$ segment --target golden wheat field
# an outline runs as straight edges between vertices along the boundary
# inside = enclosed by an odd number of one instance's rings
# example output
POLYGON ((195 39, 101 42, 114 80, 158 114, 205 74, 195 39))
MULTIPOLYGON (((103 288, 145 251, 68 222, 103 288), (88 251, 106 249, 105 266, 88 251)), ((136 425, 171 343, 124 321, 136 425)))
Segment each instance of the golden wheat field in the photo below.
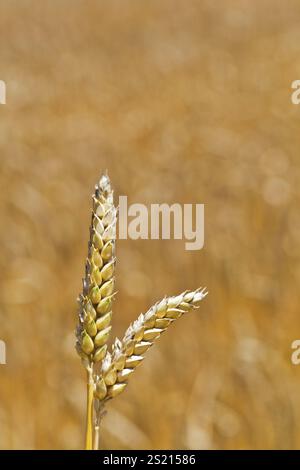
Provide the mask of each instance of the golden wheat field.
POLYGON ((68 0, 0 0, 0 77, 7 85, 7 103, 0 106, 0 221, 1 231, 0 310, 0 339, 6 342, 7 365, 0 365, 0 449, 79 449, 84 446, 85 374, 74 348, 78 295, 81 290, 91 214, 91 194, 101 174, 107 169, 117 196, 128 195, 128 203, 205 203, 205 245, 201 251, 186 251, 183 240, 117 240, 116 294, 112 338, 122 335, 130 322, 164 296, 207 285, 209 293, 196 312, 191 312, 172 326, 153 348, 130 381, 127 390, 109 403, 100 434, 103 449, 300 449, 300 366, 291 364, 291 343, 300 337, 299 287, 300 279, 300 224, 299 211, 300 163, 300 108, 291 103, 291 82, 300 78, 300 5, 298 0, 225 0, 221 2, 205 0, 68 0))

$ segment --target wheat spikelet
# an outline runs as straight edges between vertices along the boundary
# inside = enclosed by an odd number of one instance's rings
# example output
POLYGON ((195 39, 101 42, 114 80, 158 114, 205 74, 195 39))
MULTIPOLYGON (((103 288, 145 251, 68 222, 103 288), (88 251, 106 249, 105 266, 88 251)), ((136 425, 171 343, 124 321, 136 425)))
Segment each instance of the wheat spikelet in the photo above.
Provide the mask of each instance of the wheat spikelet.
POLYGON ((108 351, 102 363, 100 376, 96 376, 95 387, 95 397, 99 400, 106 400, 114 397, 121 393, 126 387, 128 379, 144 358, 145 353, 168 327, 174 321, 179 318, 189 310, 198 308, 200 301, 208 294, 204 287, 195 291, 185 292, 177 296, 165 298, 151 307, 146 314, 141 314, 135 322, 129 326, 122 341, 116 338, 111 355, 108 351))
POLYGON ((106 343, 111 329, 110 325, 112 313, 111 308, 114 295, 114 281, 115 259, 114 255, 115 245, 117 212, 113 202, 113 193, 108 176, 104 174, 96 186, 93 201, 92 217, 90 231, 90 238, 88 246, 88 256, 86 262, 85 277, 83 280, 83 291, 79 298, 79 322, 76 333, 77 340, 76 345, 76 349, 83 361, 83 364, 88 368, 91 364, 99 362, 103 359, 107 351, 107 347, 106 343))

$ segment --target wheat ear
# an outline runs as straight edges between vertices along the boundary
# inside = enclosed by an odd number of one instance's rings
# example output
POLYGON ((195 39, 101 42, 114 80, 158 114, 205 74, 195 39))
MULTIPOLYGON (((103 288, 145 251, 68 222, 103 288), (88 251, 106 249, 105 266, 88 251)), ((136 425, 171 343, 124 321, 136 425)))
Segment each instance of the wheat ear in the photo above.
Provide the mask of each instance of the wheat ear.
POLYGON ((85 276, 83 280, 83 290, 79 298, 79 318, 76 334, 77 339, 76 349, 87 371, 87 416, 86 439, 86 449, 92 449, 93 410, 94 390, 94 366, 103 359, 107 351, 107 341, 111 330, 112 302, 114 296, 115 244, 117 213, 113 203, 113 193, 108 176, 104 174, 96 186, 93 198, 93 205, 88 248, 88 256, 86 262, 85 276))
POLYGON ((150 308, 146 314, 141 314, 135 322, 129 326, 122 341, 116 339, 113 345, 112 354, 108 351, 102 363, 101 374, 96 379, 95 395, 100 401, 105 401, 118 395, 125 389, 129 378, 137 367, 142 361, 146 352, 167 328, 174 321, 190 310, 198 308, 200 301, 209 293, 203 288, 195 291, 185 292, 177 296, 169 297, 165 298, 150 308))

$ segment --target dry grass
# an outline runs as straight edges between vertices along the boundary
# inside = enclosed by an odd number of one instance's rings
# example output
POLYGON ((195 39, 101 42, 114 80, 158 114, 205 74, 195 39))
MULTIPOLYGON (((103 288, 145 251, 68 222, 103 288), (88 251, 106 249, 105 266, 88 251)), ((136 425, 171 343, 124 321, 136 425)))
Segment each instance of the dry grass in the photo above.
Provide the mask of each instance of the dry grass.
POLYGON ((299 1, 188 1, 73 1, 33 1, 1 0, 1 79, 7 82, 7 105, 0 107, 1 137, 1 323, 0 338, 6 341, 8 365, 0 367, 0 448, 81 448, 84 411, 84 373, 74 352, 75 298, 81 287, 82 261, 85 257, 89 219, 89 194, 100 169, 108 169, 118 193, 128 195, 128 202, 206 203, 205 248, 197 253, 184 251, 184 241, 119 241, 117 250, 118 266, 115 332, 119 337, 138 312, 142 312, 158 298, 206 283, 210 292, 205 304, 205 315, 191 315, 169 331, 169 337, 149 353, 146 366, 140 369, 126 392, 115 401, 103 423, 103 448, 300 448, 300 368, 290 365, 290 343, 300 335, 299 296, 299 108, 290 103, 290 83, 299 77, 300 34, 299 30, 300 8, 299 1), (178 334, 182 345, 178 352, 178 334))

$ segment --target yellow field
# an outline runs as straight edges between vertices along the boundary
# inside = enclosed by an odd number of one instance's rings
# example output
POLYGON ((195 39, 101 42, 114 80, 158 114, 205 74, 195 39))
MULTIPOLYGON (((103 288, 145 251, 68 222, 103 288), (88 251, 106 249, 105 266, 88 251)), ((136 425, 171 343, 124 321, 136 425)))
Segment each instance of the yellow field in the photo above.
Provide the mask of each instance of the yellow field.
POLYGON ((0 448, 72 449, 84 447, 85 373, 74 350, 77 300, 84 271, 90 216, 90 196, 101 172, 107 168, 117 195, 128 195, 128 203, 205 203, 205 245, 203 251, 185 251, 183 241, 118 241, 117 298, 114 307, 113 334, 121 337, 130 322, 163 296, 206 285, 210 293, 199 310, 178 321, 151 351, 131 380, 127 391, 109 404, 102 431, 102 448, 165 449, 300 448, 300 366, 291 365, 291 342, 300 337, 299 287, 300 277, 300 223, 299 212, 300 162, 300 107, 291 103, 291 82, 300 78, 300 4, 298 0, 185 1, 171 0, 73 0, 0 0, 0 77, 7 85, 7 105, 0 105, 0 225, 1 229, 0 314, 0 338, 7 343, 7 366, 0 365, 0 448))

